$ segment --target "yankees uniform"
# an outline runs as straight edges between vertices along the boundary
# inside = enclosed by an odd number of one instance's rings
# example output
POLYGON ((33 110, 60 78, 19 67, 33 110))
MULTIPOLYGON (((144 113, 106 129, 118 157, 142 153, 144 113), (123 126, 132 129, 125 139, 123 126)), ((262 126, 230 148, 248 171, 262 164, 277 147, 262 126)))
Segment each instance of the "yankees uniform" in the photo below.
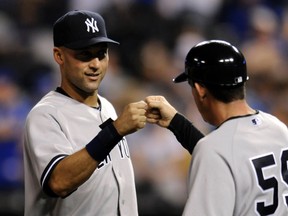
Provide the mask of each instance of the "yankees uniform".
POLYGON ((101 124, 110 118, 115 119, 116 113, 112 105, 104 97, 98 96, 101 103, 101 109, 99 110, 90 107, 56 91, 51 91, 32 109, 27 118, 25 131, 24 150, 25 190, 30 191, 25 193, 25 216, 49 216, 53 215, 66 216, 85 216, 90 215, 113 216, 118 215, 133 216, 138 215, 137 208, 136 194, 134 180, 134 175, 126 139, 124 138, 115 146, 105 160, 100 163, 97 169, 87 181, 76 190, 65 198, 54 197, 48 187, 48 179, 58 162, 67 156, 83 148, 98 134, 101 129, 101 124))
POLYGON ((188 216, 247 216, 267 215, 288 216, 288 134, 287 127, 277 119, 269 114, 260 111, 256 114, 239 117, 235 117, 226 121, 215 130, 200 140, 197 144, 193 152, 190 170, 189 184, 189 197, 183 215, 188 216))
MULTIPOLYGON (((288 215, 288 134, 287 126, 275 117, 269 114, 260 111, 256 111, 249 106, 245 98, 245 82, 249 80, 247 72, 246 59, 239 49, 226 41, 218 40, 209 40, 198 43, 190 49, 185 59, 185 71, 175 78, 173 82, 178 83, 187 81, 191 88, 195 103, 204 120, 217 127, 214 131, 199 140, 194 149, 193 146, 187 149, 193 150, 189 177, 189 194, 183 214, 185 216, 244 216, 271 215, 284 216, 288 215)), ((187 133, 192 133, 191 125, 177 117, 171 128, 174 133, 179 135, 177 140, 187 142, 181 145, 185 147, 191 143, 179 138, 184 135, 190 137, 187 133), (177 125, 181 125, 182 121, 183 132, 177 130, 177 125)), ((193 132, 200 138, 201 134, 193 132)))

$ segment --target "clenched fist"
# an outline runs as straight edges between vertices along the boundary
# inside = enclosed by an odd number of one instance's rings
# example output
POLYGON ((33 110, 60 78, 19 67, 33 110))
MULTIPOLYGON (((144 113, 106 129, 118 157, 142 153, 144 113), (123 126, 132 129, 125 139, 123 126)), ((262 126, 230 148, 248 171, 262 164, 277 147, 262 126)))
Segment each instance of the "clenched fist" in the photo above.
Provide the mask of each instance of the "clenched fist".
POLYGON ((114 122, 114 126, 119 134, 123 136, 133 133, 138 130, 144 128, 146 124, 146 112, 148 107, 146 103, 143 101, 138 101, 140 102, 131 103, 125 106, 123 111, 119 116, 114 122))
POLYGON ((167 128, 169 125, 171 121, 177 112, 177 110, 162 96, 147 96, 145 100, 148 106, 148 109, 146 113, 147 121, 148 123, 157 124, 162 127, 163 127, 167 128))

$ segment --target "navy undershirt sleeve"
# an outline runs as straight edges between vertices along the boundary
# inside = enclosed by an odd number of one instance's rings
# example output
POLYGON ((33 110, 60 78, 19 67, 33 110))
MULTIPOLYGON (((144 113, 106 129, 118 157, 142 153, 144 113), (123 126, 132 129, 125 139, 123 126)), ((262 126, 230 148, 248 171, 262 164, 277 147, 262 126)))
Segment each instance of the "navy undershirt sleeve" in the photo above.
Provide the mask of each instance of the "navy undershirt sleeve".
POLYGON ((204 137, 204 136, 189 120, 182 115, 178 113, 173 117, 173 118, 168 127, 169 130, 172 131, 176 138, 181 144, 184 148, 188 150, 191 155, 195 146, 200 139, 204 137))

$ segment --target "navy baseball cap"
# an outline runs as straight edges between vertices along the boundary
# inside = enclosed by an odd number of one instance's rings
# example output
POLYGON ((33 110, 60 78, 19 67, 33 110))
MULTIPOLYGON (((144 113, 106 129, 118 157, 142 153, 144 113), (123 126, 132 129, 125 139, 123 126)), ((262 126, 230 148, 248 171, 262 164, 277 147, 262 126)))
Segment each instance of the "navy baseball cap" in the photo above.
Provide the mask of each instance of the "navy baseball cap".
POLYGON ((103 18, 100 14, 94 12, 83 10, 75 10, 67 13, 61 17, 54 23, 53 30, 53 34, 54 46, 58 47, 63 46, 72 49, 79 49, 84 48, 100 43, 104 42, 109 43, 119 44, 119 42, 113 40, 107 37, 105 22, 103 18))

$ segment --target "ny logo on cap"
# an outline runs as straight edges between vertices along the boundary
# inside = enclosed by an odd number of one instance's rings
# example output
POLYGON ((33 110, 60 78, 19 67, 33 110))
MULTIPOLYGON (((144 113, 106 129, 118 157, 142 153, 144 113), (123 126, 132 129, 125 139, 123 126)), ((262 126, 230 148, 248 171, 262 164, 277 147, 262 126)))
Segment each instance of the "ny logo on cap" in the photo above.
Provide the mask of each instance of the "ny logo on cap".
POLYGON ((97 25, 97 21, 93 19, 95 18, 91 18, 91 20, 90 20, 87 18, 85 22, 85 23, 87 27, 87 32, 90 32, 90 28, 91 28, 93 33, 95 33, 95 31, 99 32, 98 26, 97 25))

